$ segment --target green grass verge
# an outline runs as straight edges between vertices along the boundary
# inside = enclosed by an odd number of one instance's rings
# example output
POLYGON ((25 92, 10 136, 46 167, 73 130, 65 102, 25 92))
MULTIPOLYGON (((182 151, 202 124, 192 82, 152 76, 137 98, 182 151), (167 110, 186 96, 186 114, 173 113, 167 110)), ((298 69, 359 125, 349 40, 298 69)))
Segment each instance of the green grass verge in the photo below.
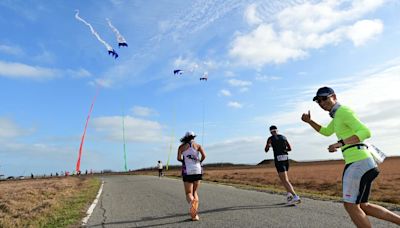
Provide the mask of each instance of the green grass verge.
POLYGON ((85 217, 88 206, 92 203, 95 198, 97 194, 101 184, 101 179, 94 177, 89 180, 89 181, 87 186, 82 186, 82 189, 75 196, 64 199, 60 203, 56 208, 54 208, 53 212, 47 216, 38 220, 36 225, 39 227, 50 227, 54 228, 67 227, 73 226, 74 227, 79 227, 80 224, 83 217, 85 217))

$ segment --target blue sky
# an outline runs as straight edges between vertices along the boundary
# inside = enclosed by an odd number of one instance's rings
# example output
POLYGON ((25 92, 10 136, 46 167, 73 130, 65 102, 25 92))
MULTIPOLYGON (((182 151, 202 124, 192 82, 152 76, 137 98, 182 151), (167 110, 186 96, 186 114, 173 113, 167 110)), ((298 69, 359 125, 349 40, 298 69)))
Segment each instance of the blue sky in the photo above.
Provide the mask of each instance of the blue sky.
POLYGON ((123 170, 122 116, 124 118, 128 169, 135 169, 152 166, 160 159, 165 163, 171 150, 171 164, 178 164, 175 159, 180 137, 190 130, 198 134, 197 141, 204 144, 207 154, 207 163, 224 162, 255 164, 273 155, 263 153, 269 125, 277 125, 281 133, 287 136, 293 148, 291 158, 297 160, 341 159, 341 153, 328 154, 326 147, 337 140, 334 136, 326 138, 317 134, 300 120, 301 114, 310 110, 314 120, 325 125, 331 120, 311 99, 320 86, 330 86, 334 88, 341 103, 352 107, 374 134, 370 141, 390 155, 400 155, 398 140, 400 136, 400 99, 397 92, 400 85, 400 25, 398 21, 399 1, 394 0, 260 1, 238 0, 216 1, 51 1, 21 1, 1 0, 0 5, 0 103, 0 174, 13 175, 46 174, 75 169, 82 134, 91 103, 99 87, 99 91, 89 123, 82 154, 81 169, 101 169, 123 170), (88 27, 74 18, 76 8, 80 11, 79 15, 92 25, 101 37, 118 52, 120 58, 114 59, 108 55, 105 47, 91 33, 88 27), (118 48, 116 37, 107 24, 108 17, 128 42, 129 48, 118 48), (172 75, 175 68, 186 71, 180 76, 172 75), (198 80, 206 71, 209 77, 207 82, 198 80))

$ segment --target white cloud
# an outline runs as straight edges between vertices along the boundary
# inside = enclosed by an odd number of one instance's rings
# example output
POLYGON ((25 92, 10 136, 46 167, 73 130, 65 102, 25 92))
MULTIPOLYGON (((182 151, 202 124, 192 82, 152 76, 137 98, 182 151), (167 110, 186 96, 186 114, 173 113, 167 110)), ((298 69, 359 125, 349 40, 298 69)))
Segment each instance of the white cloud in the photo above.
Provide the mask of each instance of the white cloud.
POLYGON ((360 46, 364 44, 369 40, 379 34, 382 33, 383 29, 383 23, 379 20, 363 20, 356 22, 354 25, 349 28, 347 33, 348 37, 352 40, 355 46, 360 46))
POLYGON ((280 37, 274 30, 271 25, 266 25, 262 24, 255 29, 250 34, 236 37, 229 52, 231 56, 238 59, 242 63, 252 65, 260 66, 267 63, 275 63, 277 64, 286 62, 289 59, 296 59, 301 58, 306 56, 306 52, 296 47, 291 47, 290 45, 286 45, 283 41, 284 40, 289 43, 291 38, 292 38, 289 33, 282 35, 286 37, 280 37))
POLYGON ((132 111, 135 115, 145 117, 156 114, 156 111, 152 110, 151 108, 140 106, 134 106, 132 109, 132 111))
POLYGON ((209 70, 213 70, 219 67, 220 63, 216 62, 216 61, 208 59, 208 60, 203 61, 202 64, 204 66, 203 69, 204 67, 203 71, 209 70))
POLYGON ((19 56, 23 55, 24 53, 22 49, 16 46, 0 45, 0 52, 12 55, 19 56))
POLYGON ((3 140, 7 139, 8 140, 22 136, 30 134, 35 130, 33 129, 25 129, 19 126, 13 121, 9 119, 4 117, 0 117, 0 141, 3 140))
POLYGON ((155 39, 159 40, 166 36, 171 36, 175 40, 179 40, 183 34, 186 36, 189 34, 192 34, 203 29, 217 20, 223 17, 231 12, 236 9, 245 5, 245 2, 233 0, 227 0, 223 2, 217 2, 210 0, 205 0, 207 1, 195 2, 188 7, 176 14, 174 19, 167 22, 162 23, 160 27, 163 32, 166 27, 171 28, 166 30, 166 32, 157 35, 155 39))
POLYGON ((244 164, 257 164, 265 158, 265 154, 263 150, 265 143, 266 138, 258 136, 249 136, 245 137, 235 138, 214 143, 206 146, 207 153, 214 155, 207 158, 207 163, 218 162, 228 162, 244 164))
POLYGON ((338 27, 347 23, 351 23, 361 18, 366 14, 372 12, 384 4, 384 0, 361 0, 351 1, 351 3, 344 1, 334 1, 326 0, 313 4, 309 2, 291 7, 286 8, 277 14, 277 25, 284 30, 294 31, 301 34, 319 34, 334 30, 338 27))
MULTIPOLYGON (((400 136, 400 120, 398 117, 400 114, 400 100, 398 97, 398 89, 400 85, 400 59, 397 62, 384 66, 368 70, 367 73, 363 73, 345 80, 339 79, 335 82, 325 82, 324 84, 332 86, 336 93, 339 102, 353 109, 364 123, 369 127, 372 133, 371 141, 389 155, 400 155, 397 140, 400 136), (356 90, 353 82, 357 82, 356 90)), ((313 86, 310 93, 297 95, 299 99, 287 105, 287 109, 268 116, 264 116, 256 117, 255 120, 261 123, 270 122, 273 120, 275 124, 281 127, 290 133, 294 145, 299 145, 302 151, 308 151, 316 156, 320 156, 319 152, 326 152, 324 155, 328 155, 325 149, 328 144, 337 140, 335 136, 326 138, 313 131, 311 127, 301 121, 301 114, 310 110, 313 120, 323 125, 327 125, 331 120, 327 112, 320 109, 318 105, 311 101, 311 100, 319 86, 313 86)), ((335 155, 331 158, 340 158, 340 154, 335 155)))
POLYGON ((32 66, 21 63, 9 62, 0 61, 0 76, 12 78, 25 78, 37 80, 48 79, 52 79, 58 77, 58 73, 56 69, 47 68, 36 66, 32 66))
POLYGON ((98 78, 100 79, 96 79, 88 84, 91 84, 89 85, 96 86, 98 85, 105 88, 111 88, 115 83, 112 79, 108 78, 98 78))
POLYGON ((241 34, 237 35, 231 44, 229 52, 230 56, 236 59, 241 63, 247 65, 262 66, 266 64, 281 64, 291 60, 297 60, 307 57, 309 49, 318 49, 330 44, 336 45, 346 39, 350 39, 356 46, 362 45, 367 41, 380 34, 383 30, 383 23, 379 20, 357 20, 382 5, 383 1, 360 0, 358 1, 353 1, 348 8, 345 1, 324 1, 314 4, 308 2, 300 5, 288 7, 277 14, 273 22, 264 22, 260 24, 253 30, 247 34, 241 34))
POLYGON ((283 78, 277 76, 273 76, 263 75, 257 74, 256 78, 255 79, 255 80, 260 81, 270 81, 279 80, 283 78))
MULTIPOLYGON (((125 138, 127 142, 158 142, 162 141, 162 136, 161 132, 162 126, 158 122, 136 118, 131 116, 125 116, 124 121, 125 134, 125 138)), ((110 141, 117 142, 121 142, 123 137, 122 126, 122 116, 111 116, 109 117, 99 117, 93 119, 93 125, 97 132, 105 134, 106 139, 110 141)))
POLYGON ((238 102, 234 101, 230 101, 227 105, 229 107, 230 107, 234 108, 239 109, 243 107, 243 105, 238 102))
POLYGON ((37 55, 32 58, 33 59, 37 62, 42 63, 54 63, 56 58, 54 54, 48 51, 44 50, 43 49, 42 53, 41 53, 37 55))
POLYGON ((72 70, 70 69, 65 72, 73 78, 87 78, 92 76, 92 74, 88 71, 85 69, 81 68, 77 70, 72 70))
POLYGON ((227 81, 229 82, 228 83, 232 86, 237 87, 242 87, 251 86, 252 84, 252 82, 248 81, 241 80, 235 79, 231 79, 227 81))
POLYGON ((225 71, 224 75, 226 76, 224 77, 235 77, 235 73, 231 71, 225 71))
POLYGON ((222 96, 226 96, 227 97, 232 95, 230 91, 225 89, 221 89, 223 90, 220 90, 219 95, 222 96))
POLYGON ((247 81, 235 79, 230 79, 227 81, 229 85, 233 87, 237 87, 239 92, 245 92, 249 90, 248 86, 251 86, 252 84, 252 82, 251 81, 247 81))
POLYGON ((247 23, 251 25, 261 24, 262 20, 259 16, 256 7, 257 9, 257 4, 253 3, 254 4, 250 4, 246 9, 244 13, 244 17, 247 23))
MULTIPOLYGON (((28 79, 37 80, 37 81, 54 79, 66 76, 73 78, 85 78, 93 76, 90 72, 85 69, 81 68, 76 70, 70 69, 63 70, 63 69, 50 68, 35 66, 28 65, 23 63, 13 62, 8 62, 0 61, 0 76, 9 78, 18 79, 23 79, 21 78, 28 79)), ((106 84, 104 83, 100 83, 102 79, 98 79, 99 83, 96 84, 106 84)))
POLYGON ((189 58, 183 58, 181 56, 174 60, 174 66, 175 68, 190 72, 193 72, 199 68, 199 65, 196 60, 189 58))

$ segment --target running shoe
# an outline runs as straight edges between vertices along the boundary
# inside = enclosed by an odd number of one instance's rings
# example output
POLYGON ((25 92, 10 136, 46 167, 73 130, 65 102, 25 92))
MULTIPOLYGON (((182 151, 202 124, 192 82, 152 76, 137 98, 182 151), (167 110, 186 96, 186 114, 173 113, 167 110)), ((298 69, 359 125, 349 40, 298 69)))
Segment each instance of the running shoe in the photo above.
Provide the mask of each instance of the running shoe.
POLYGON ((293 195, 289 193, 287 195, 287 202, 289 202, 293 200, 293 195))
POLYGON ((299 196, 298 195, 294 195, 292 200, 287 203, 291 205, 302 203, 301 202, 301 200, 299 196))

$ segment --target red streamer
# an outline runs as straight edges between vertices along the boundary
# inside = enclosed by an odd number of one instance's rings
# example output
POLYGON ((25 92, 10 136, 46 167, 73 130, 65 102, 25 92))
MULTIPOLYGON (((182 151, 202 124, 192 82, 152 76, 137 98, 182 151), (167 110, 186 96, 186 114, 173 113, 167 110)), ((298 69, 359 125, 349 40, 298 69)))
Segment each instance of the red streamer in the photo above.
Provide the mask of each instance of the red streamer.
POLYGON ((80 166, 82 151, 83 146, 86 132, 88 124, 93 107, 96 100, 96 98, 99 92, 99 88, 98 88, 92 103, 87 118, 84 130, 81 141, 80 145, 78 158, 76 166, 76 172, 80 173, 80 166))

